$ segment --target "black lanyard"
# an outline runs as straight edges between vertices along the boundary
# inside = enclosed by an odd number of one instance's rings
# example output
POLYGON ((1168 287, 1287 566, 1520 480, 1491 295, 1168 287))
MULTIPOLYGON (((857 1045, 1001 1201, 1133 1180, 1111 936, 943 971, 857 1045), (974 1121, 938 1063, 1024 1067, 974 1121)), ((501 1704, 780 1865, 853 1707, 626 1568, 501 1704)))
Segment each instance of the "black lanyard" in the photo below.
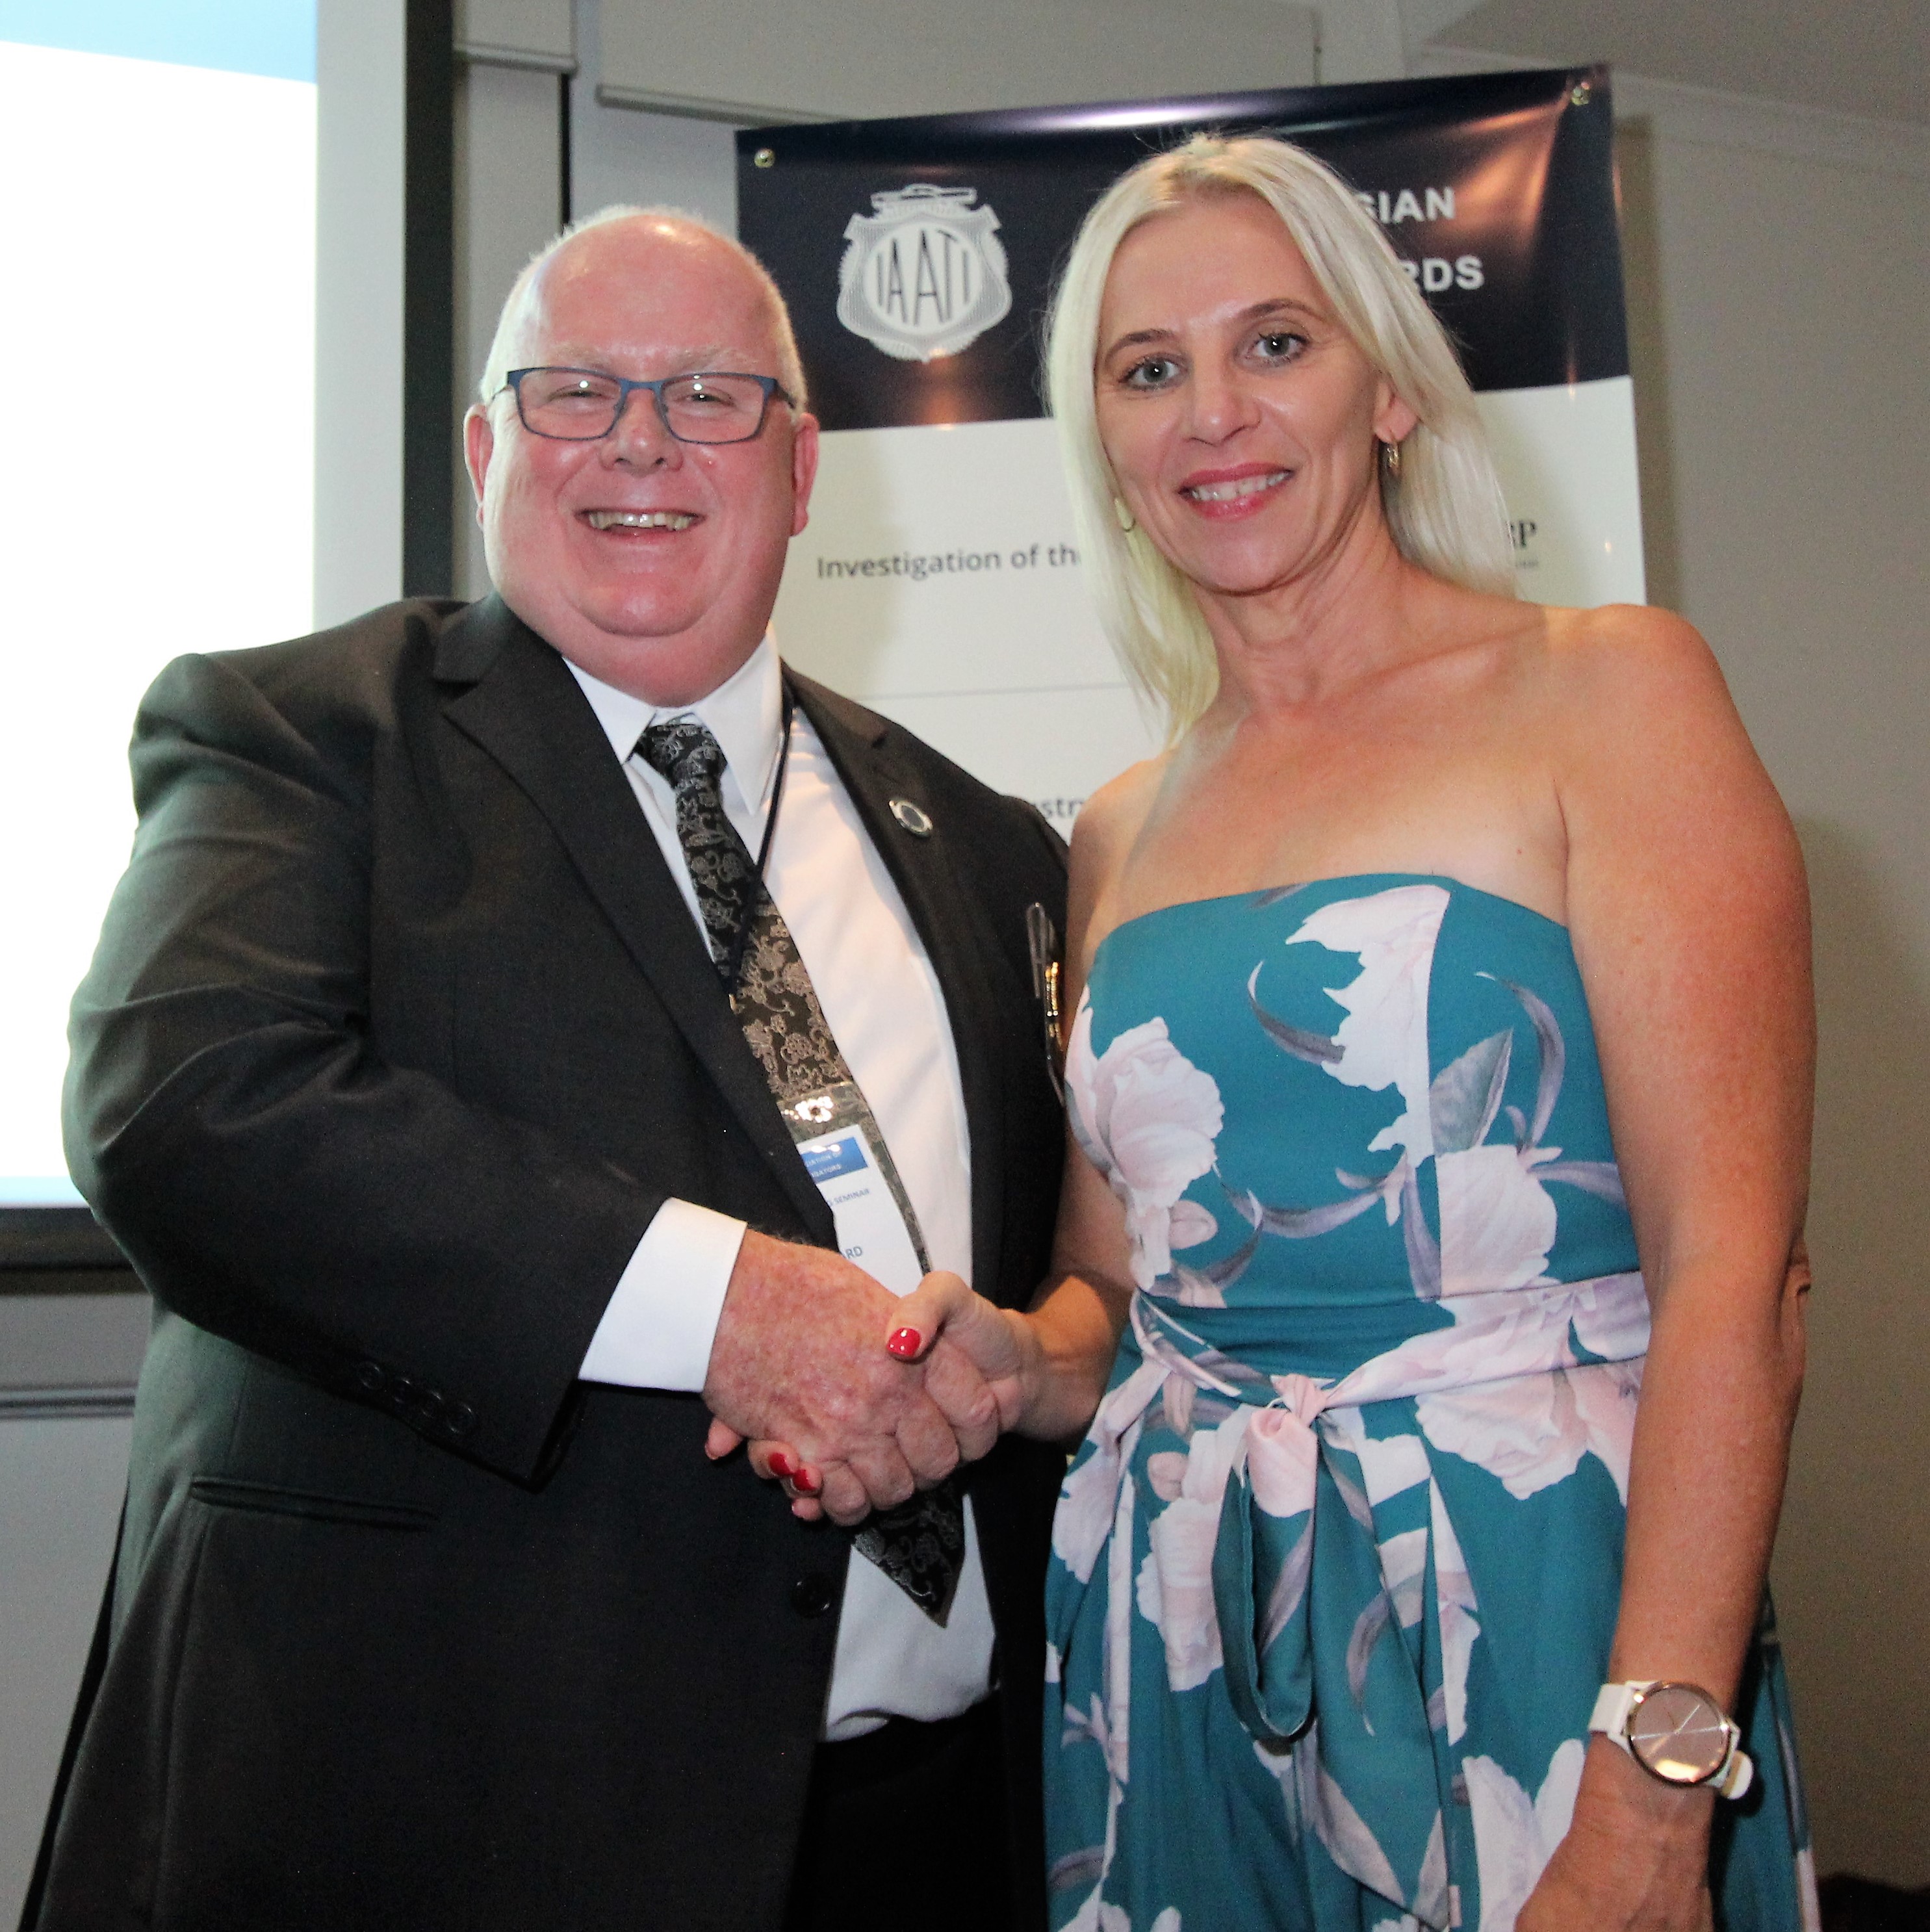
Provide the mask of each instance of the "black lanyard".
POLYGON ((766 824, 755 862, 755 884, 734 935, 725 965, 723 982, 727 995, 734 1000, 749 937, 756 918, 759 888, 762 885, 773 841, 783 796, 792 735, 794 700, 788 684, 783 688, 780 746, 766 824))

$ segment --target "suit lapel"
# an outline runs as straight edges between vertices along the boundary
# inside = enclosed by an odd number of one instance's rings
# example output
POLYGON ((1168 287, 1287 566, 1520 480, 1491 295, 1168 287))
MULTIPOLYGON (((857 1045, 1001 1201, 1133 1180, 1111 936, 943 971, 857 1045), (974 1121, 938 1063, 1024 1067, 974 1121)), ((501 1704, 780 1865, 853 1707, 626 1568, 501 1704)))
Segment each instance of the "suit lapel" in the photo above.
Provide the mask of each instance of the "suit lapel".
POLYGON ((950 833, 914 769, 891 755, 884 721, 788 669, 786 679, 841 776, 870 838, 897 886, 941 986, 954 1040, 970 1134, 974 1280, 980 1292, 991 1298, 998 1288, 1004 1209, 1004 1054, 997 1050, 1001 1007, 986 970, 986 950, 981 943, 986 914, 962 890, 946 842, 950 833), (910 832, 891 811, 893 800, 906 799, 925 813, 932 828, 923 838, 910 832))
POLYGON ((446 716, 503 768, 548 820, 598 904, 816 1239, 834 1244, 831 1214, 804 1168, 715 973, 684 901, 603 733, 563 659, 493 596, 460 617, 439 643, 435 673, 444 682, 461 686, 445 703, 446 716))

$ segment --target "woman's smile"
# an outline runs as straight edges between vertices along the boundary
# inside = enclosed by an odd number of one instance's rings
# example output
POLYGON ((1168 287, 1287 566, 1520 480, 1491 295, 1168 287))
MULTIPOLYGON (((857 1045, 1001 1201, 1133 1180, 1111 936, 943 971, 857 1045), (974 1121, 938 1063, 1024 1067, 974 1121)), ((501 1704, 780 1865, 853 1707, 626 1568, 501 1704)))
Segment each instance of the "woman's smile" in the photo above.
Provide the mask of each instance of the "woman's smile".
POLYGON ((1288 482, 1293 473, 1291 469, 1251 463, 1232 469, 1200 472, 1181 484, 1178 492, 1203 514, 1220 520, 1251 515, 1267 507, 1272 493, 1288 482))

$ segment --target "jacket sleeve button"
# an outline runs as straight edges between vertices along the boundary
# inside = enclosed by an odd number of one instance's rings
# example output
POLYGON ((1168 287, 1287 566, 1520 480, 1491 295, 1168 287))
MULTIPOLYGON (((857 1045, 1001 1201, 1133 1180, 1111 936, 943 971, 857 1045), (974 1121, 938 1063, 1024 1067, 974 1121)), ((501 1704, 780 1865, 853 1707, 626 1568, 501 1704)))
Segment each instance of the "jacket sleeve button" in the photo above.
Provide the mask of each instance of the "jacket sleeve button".
POLYGON ((446 1433, 453 1439, 463 1440, 473 1432, 476 1423, 476 1412, 470 1405, 459 1401, 446 1405, 441 1418, 441 1425, 446 1433))
POLYGON ((832 1609, 837 1595, 830 1578, 815 1572, 798 1579, 791 1587, 790 1600, 792 1608, 801 1616, 813 1618, 823 1616, 832 1609))
POLYGON ((371 1396, 381 1394, 386 1387, 388 1378, 385 1371, 380 1364, 372 1360, 365 1360, 359 1365, 355 1372, 356 1385, 362 1390, 371 1396))

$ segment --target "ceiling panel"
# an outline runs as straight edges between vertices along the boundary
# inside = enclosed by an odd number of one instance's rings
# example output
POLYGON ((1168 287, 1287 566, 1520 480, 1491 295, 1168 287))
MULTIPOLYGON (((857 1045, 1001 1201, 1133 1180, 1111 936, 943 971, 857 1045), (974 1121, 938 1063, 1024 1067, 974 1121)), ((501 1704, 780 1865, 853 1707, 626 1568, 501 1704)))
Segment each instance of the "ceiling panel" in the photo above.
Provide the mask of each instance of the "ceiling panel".
POLYGON ((608 101, 752 122, 875 117, 1211 93, 1310 84, 1315 78, 1314 15, 1310 8, 1279 0, 1192 0, 1184 10, 1148 0, 817 0, 777 10, 763 0, 709 0, 697 8, 654 0, 603 0, 602 98, 608 101))

